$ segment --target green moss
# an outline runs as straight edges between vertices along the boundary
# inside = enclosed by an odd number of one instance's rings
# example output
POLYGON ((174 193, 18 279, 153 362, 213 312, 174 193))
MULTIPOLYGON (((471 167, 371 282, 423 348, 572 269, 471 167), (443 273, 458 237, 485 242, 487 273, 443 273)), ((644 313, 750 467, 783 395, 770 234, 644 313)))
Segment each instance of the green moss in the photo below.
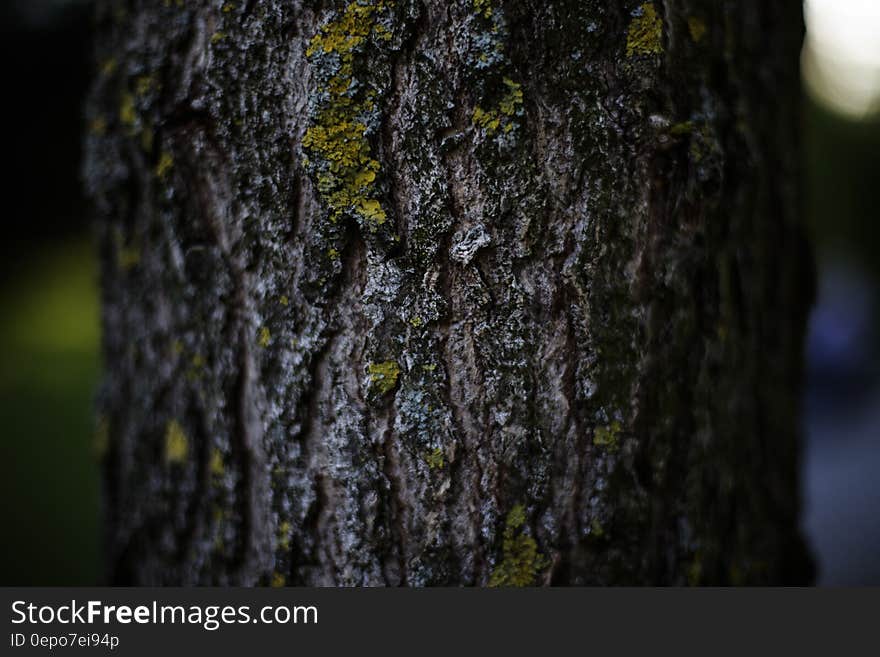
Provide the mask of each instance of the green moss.
POLYGON ((280 588, 286 586, 286 577, 282 574, 276 571, 272 574, 270 582, 270 586, 274 588, 280 588))
POLYGON ((177 420, 172 420, 167 423, 165 433, 165 462, 171 464, 182 464, 186 461, 189 450, 189 441, 182 427, 177 420))
POLYGON ((659 54, 663 52, 662 38, 663 34, 663 23, 652 2, 646 2, 638 9, 638 13, 630 23, 627 36, 627 57, 659 54))
POLYGON ((549 565, 547 559, 538 552, 537 544, 533 537, 523 532, 522 528, 526 521, 525 508, 521 505, 516 505, 511 509, 506 519, 502 547, 502 560, 493 571, 490 577, 489 586, 494 587, 504 586, 511 587, 535 586, 539 573, 549 565))
POLYGON ((394 361, 387 361, 379 363, 370 363, 368 367, 368 372, 370 376, 371 385, 371 389, 380 395, 384 395, 392 390, 396 387, 400 371, 399 365, 394 361))
POLYGON ((424 323, 421 317, 417 316, 415 316, 410 319, 409 323, 415 328, 420 328, 424 323))
POLYGON ((330 212, 329 218, 334 223, 347 213, 360 217, 372 231, 386 222, 388 216, 377 197, 376 179, 381 166, 373 156, 367 137, 366 117, 376 113, 376 92, 355 80, 356 56, 372 36, 382 42, 391 38, 391 33, 377 21, 377 13, 393 6, 393 2, 380 0, 371 2, 355 1, 349 3, 337 18, 324 25, 310 42, 305 55, 322 70, 333 70, 332 74, 325 76, 319 88, 324 101, 303 139, 303 148, 311 157, 305 159, 304 165, 312 168, 317 178, 318 189, 330 212), (321 57, 338 57, 338 66, 320 66, 321 57))
POLYGON ((610 452, 616 452, 619 448, 619 442, 618 437, 622 429, 620 421, 614 421, 606 427, 598 427, 594 430, 593 439, 593 444, 597 446, 603 447, 610 452))

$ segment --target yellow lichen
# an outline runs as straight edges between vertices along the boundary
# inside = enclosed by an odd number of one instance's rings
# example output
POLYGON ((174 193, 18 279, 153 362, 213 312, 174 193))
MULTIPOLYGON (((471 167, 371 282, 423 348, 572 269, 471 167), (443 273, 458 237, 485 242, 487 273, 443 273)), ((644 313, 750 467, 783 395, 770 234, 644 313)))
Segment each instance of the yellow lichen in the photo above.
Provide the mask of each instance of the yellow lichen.
POLYGON ((135 82, 135 89, 138 96, 144 96, 148 94, 153 90, 155 83, 155 79, 149 75, 145 75, 137 78, 135 82))
POLYGON ((415 328, 419 328, 423 325, 423 321, 421 317, 415 316, 411 318, 409 323, 415 328))
POLYGON ((400 372, 399 365, 394 361, 389 360, 381 363, 370 363, 368 367, 372 389, 382 396, 395 388, 400 372))
POLYGON ((181 464, 185 462, 187 458, 189 450, 189 441, 182 427, 177 420, 172 420, 167 423, 165 433, 165 461, 170 464, 181 464))
POLYGON ((673 125, 669 130, 669 134, 676 136, 683 136, 691 134, 694 130, 695 126, 693 121, 685 121, 673 125))
POLYGON ((154 138, 154 133, 152 129, 147 125, 141 132, 141 145, 143 150, 148 153, 152 151, 153 144, 154 138))
POLYGON ((498 117, 496 112, 483 110, 480 106, 476 106, 473 113, 473 123, 487 130, 490 134, 497 130, 500 124, 500 118, 498 117))
POLYGON ((226 34, 222 31, 218 31, 213 33, 210 39, 211 44, 216 44, 226 38, 226 34))
POLYGON ((521 84, 515 82, 506 76, 503 80, 505 87, 505 92, 496 107, 486 110, 479 106, 475 107, 472 118, 474 124, 485 130, 488 136, 492 136, 501 129, 506 133, 512 132, 515 125, 513 118, 520 113, 523 102, 523 95, 521 84))
POLYGON ((663 23, 652 2, 645 2, 639 9, 639 14, 630 22, 627 38, 627 56, 652 55, 661 53, 663 49, 662 41, 663 31, 663 23))
POLYGON ((268 347, 271 341, 271 333, 268 327, 264 326, 260 328, 258 335, 258 345, 262 348, 268 347))
POLYGON ((430 469, 443 469, 445 464, 444 455, 442 449, 438 447, 425 455, 424 460, 430 469))
POLYGON ((485 18, 491 18, 493 13, 493 9, 491 5, 491 0, 473 0, 474 11, 475 10, 477 14, 485 18))
POLYGON ((272 575, 270 583, 271 587, 276 588, 280 588, 286 586, 286 577, 282 574, 276 571, 272 575))
POLYGON ((201 366, 194 364, 186 370, 186 377, 188 381, 193 382, 197 381, 202 378, 203 372, 201 366))
POLYGON ((162 152, 156 167, 155 172, 156 176, 161 179, 165 177, 168 172, 173 167, 174 161, 172 155, 167 152, 162 152))
POLYGON ((515 82, 509 78, 504 77, 503 81, 508 90, 499 105, 499 109, 505 116, 513 116, 522 104, 523 100, 523 96, 520 84, 515 82))
POLYGON ((598 427, 594 430, 593 439, 593 444, 604 448, 611 452, 617 451, 619 447, 618 437, 622 429, 620 421, 614 421, 606 427, 598 427))
POLYGON ((277 535, 278 540, 277 547, 283 551, 288 551, 290 548, 290 541, 292 529, 292 524, 288 521, 284 521, 279 524, 277 535))
POLYGON ((539 573, 549 565, 547 559, 539 553, 535 539, 521 530, 526 521, 525 508, 521 505, 515 505, 509 513, 506 520, 502 543, 502 559, 490 576, 489 587, 518 587, 533 586, 536 582, 539 573))
POLYGON ((131 128, 135 126, 137 119, 134 96, 129 93, 123 93, 120 100, 119 117, 120 122, 124 127, 131 128))
POLYGON ((209 468, 212 475, 220 477, 224 475, 225 471, 224 461, 222 452, 218 449, 214 448, 211 453, 209 468))
POLYGON ((355 0, 349 3, 337 18, 325 24, 311 40, 305 55, 313 60, 321 56, 333 55, 340 59, 334 73, 322 83, 320 90, 328 97, 304 135, 303 147, 312 157, 303 162, 307 167, 316 161, 318 189, 330 212, 329 219, 334 223, 348 212, 363 219, 372 230, 386 222, 387 215, 377 197, 376 180, 380 167, 379 162, 373 157, 367 137, 365 117, 375 111, 375 91, 355 82, 355 56, 371 36, 387 42, 392 34, 378 22, 378 13, 394 4, 389 1, 364 2, 355 0))
POLYGON ((284 307, 287 307, 289 304, 289 299, 286 295, 282 295, 279 299, 279 304, 284 307))
POLYGON ((707 27, 704 21, 698 17, 693 16, 687 19, 689 32, 694 42, 697 43, 701 42, 707 31, 707 27))

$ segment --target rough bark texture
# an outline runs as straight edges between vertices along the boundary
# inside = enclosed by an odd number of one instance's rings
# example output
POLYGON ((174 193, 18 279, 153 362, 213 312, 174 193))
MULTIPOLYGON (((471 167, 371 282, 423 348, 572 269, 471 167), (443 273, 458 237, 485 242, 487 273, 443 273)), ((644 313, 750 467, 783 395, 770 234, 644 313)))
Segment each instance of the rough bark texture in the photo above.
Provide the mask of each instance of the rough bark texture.
POLYGON ((114 582, 332 585, 762 583, 808 581, 811 567, 798 532, 798 397, 802 341, 812 276, 799 224, 796 150, 800 0, 606 2, 597 0, 363 0, 327 2, 292 0, 128 0, 99 7, 98 71, 91 100, 86 179, 98 213, 103 274, 105 382, 100 395, 99 435, 105 438, 108 574, 114 582))

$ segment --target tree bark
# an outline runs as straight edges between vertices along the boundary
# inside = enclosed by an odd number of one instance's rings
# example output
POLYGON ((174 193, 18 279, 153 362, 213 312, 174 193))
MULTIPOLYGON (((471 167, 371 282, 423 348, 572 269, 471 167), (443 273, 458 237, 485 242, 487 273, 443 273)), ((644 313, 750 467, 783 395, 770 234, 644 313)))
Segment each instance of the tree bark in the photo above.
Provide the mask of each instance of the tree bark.
POLYGON ((799 218, 797 131, 800 0, 532 1, 306 0, 128 0, 99 6, 98 70, 90 102, 86 180, 98 216, 102 274, 105 379, 99 397, 98 435, 105 441, 108 578, 119 584, 444 585, 789 583, 810 581, 812 567, 798 530, 798 412, 803 338, 813 273, 799 218))

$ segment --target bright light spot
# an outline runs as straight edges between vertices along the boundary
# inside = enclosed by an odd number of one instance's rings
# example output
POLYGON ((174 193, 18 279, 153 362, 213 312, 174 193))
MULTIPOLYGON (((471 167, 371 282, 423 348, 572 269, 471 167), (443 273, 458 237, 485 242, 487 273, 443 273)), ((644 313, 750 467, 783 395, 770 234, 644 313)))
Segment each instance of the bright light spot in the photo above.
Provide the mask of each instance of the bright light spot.
POLYGON ((880 0, 805 0, 805 11, 807 34, 803 54, 803 75, 808 90, 818 101, 835 110, 856 118, 863 118, 880 111, 880 0))

